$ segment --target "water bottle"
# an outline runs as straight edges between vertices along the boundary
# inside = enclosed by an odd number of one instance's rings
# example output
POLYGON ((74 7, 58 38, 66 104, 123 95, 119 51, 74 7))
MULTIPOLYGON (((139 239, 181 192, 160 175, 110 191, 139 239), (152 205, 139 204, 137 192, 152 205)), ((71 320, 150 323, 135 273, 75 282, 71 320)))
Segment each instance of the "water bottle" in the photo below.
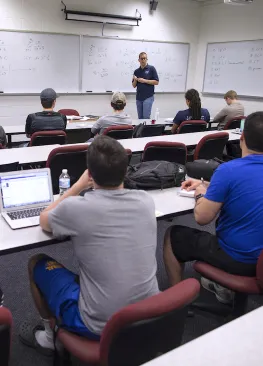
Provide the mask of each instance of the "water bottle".
POLYGON ((62 173, 59 178, 59 194, 62 196, 70 187, 70 175, 69 177, 67 169, 63 169, 62 172, 62 173))
POLYGON ((159 118, 159 108, 156 108, 155 115, 155 121, 157 122, 159 118))

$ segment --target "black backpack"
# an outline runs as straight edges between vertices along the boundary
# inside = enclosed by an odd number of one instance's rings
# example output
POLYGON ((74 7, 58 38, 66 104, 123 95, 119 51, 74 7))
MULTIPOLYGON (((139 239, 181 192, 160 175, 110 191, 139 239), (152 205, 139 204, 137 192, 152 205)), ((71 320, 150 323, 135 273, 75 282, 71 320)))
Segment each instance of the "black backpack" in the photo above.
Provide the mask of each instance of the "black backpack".
POLYGON ((182 165, 176 163, 164 161, 158 161, 154 160, 144 162, 128 167, 127 173, 124 182, 124 187, 130 189, 141 189, 145 190, 156 189, 161 189, 173 187, 179 187, 185 178, 185 167, 182 165))
POLYGON ((141 123, 134 127, 133 134, 133 138, 137 138, 141 137, 142 133, 143 130, 145 125, 146 125, 146 122, 142 122, 144 123, 141 123))
POLYGON ((224 161, 221 160, 217 158, 213 158, 215 159, 208 159, 210 160, 203 159, 199 159, 192 162, 188 162, 186 165, 186 171, 188 176, 192 178, 199 179, 203 178, 204 180, 209 181, 210 181, 214 172, 224 161))

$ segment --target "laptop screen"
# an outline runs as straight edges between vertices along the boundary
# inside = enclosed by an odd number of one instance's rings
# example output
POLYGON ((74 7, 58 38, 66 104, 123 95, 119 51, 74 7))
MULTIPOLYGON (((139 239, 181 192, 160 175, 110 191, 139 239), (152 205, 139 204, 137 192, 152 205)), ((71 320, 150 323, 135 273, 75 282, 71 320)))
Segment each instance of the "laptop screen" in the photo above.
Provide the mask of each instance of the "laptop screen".
POLYGON ((245 119, 242 119, 240 125, 240 132, 243 132, 244 129, 245 119))
POLYGON ((4 209, 17 208, 21 206, 24 206, 36 204, 45 204, 51 202, 51 194, 49 186, 49 176, 48 171, 39 172, 35 172, 32 169, 32 173, 30 172, 26 173, 22 171, 12 175, 7 175, 0 177, 0 183, 3 206, 4 209))

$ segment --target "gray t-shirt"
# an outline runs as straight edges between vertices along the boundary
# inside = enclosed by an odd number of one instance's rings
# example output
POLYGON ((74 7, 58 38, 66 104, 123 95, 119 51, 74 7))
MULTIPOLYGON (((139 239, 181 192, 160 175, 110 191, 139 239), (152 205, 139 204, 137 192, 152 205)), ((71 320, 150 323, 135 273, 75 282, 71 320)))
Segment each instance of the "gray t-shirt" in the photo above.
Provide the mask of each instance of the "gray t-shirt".
POLYGON ((0 126, 0 144, 4 146, 6 146, 7 142, 7 140, 5 132, 2 126, 0 126))
POLYGON ((218 129, 223 129, 227 122, 236 117, 244 116, 244 107, 240 102, 236 102, 229 105, 228 105, 225 107, 214 117, 213 122, 218 122, 218 129))
POLYGON ((121 113, 117 113, 110 115, 106 115, 98 119, 96 123, 92 127, 91 131, 94 135, 98 133, 101 135, 105 129, 111 126, 122 125, 130 125, 132 124, 132 120, 130 116, 122 112, 121 113))
POLYGON ((84 197, 70 197, 61 202, 48 216, 51 229, 56 237, 67 235, 71 236, 79 266, 80 282, 80 290, 79 307, 81 316, 88 329, 95 333, 100 335, 109 318, 117 311, 127 305, 156 294, 159 292, 156 276, 156 260, 157 228, 154 203, 150 195, 143 191, 121 189, 117 190, 97 190, 86 193, 84 197))

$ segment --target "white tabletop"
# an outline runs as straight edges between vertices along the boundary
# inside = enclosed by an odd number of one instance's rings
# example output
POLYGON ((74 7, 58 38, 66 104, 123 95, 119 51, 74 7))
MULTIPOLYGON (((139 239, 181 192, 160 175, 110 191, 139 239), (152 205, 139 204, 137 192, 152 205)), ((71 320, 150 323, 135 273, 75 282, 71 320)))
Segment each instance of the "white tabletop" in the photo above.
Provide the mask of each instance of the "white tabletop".
MULTIPOLYGON (((2 251, 11 252, 25 249, 25 247, 39 244, 44 245, 52 240, 52 235, 43 231, 39 226, 14 230, 13 231, 0 214, 0 255, 4 253, 2 251)), ((180 188, 170 188, 170 189, 151 191, 147 191, 154 199, 156 210, 156 214, 158 218, 166 216, 185 214, 192 211, 194 207, 194 198, 182 197, 178 195, 180 188)))
MULTIPOLYGON (((122 144, 125 149, 129 149, 133 152, 142 152, 145 146, 148 142, 155 141, 179 142, 183 143, 187 146, 193 146, 198 144, 198 143, 204 136, 216 133, 218 131, 203 131, 205 132, 200 132, 181 134, 166 135, 153 137, 148 137, 131 139, 117 140, 122 144)), ((229 141, 240 140, 240 135, 231 132, 235 130, 223 131, 229 133, 229 141)))
POLYGON ((263 360, 263 349, 262 345, 263 335, 263 307, 258 308, 260 309, 255 310, 200 337, 150 362, 143 365, 146 366, 232 366, 262 366, 263 360))
MULTIPOLYGON (((26 147, 22 148, 4 149, 0 149, 0 164, 5 164, 15 162, 17 161, 21 164, 27 164, 39 162, 46 161, 50 152, 59 145, 44 145, 46 146, 26 147)), ((118 141, 125 147, 123 148, 129 149, 133 152, 142 152, 146 144, 151 141, 164 141, 181 142, 188 146, 197 145, 201 138, 207 135, 214 133, 214 131, 207 131, 203 132, 183 134, 167 135, 152 137, 139 138, 120 140, 118 141)), ((234 130, 229 130, 229 140, 240 140, 240 135, 230 132, 234 130)))
MULTIPOLYGON (((80 121, 68 121, 66 129, 68 131, 72 130, 85 129, 91 129, 95 123, 94 120, 89 122, 90 121, 84 121, 78 120, 80 121)), ((6 125, 8 126, 3 126, 6 134, 9 135, 14 135, 25 134, 25 125, 11 125, 13 126, 6 125)), ((168 125, 173 123, 171 118, 161 118, 155 123, 157 124, 161 124, 168 125)), ((139 123, 146 122, 147 124, 151 124, 151 120, 149 119, 141 119, 143 120, 137 119, 133 119, 132 121, 132 125, 138 125, 139 123)))

